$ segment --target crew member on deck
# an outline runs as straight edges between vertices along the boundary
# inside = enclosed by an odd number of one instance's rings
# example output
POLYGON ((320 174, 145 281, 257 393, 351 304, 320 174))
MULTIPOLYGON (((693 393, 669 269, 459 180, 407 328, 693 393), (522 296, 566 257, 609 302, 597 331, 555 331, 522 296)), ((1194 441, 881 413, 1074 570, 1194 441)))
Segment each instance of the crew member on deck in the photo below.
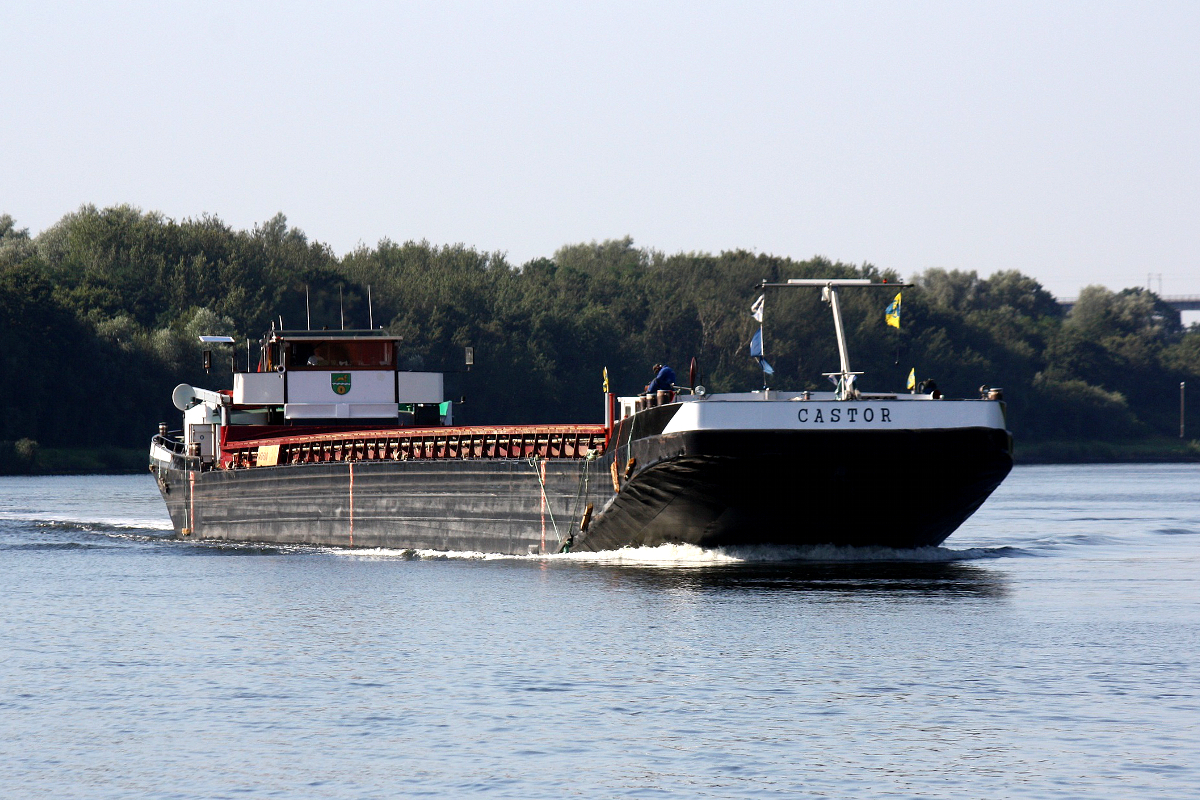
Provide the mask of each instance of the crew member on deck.
POLYGON ((652 394, 662 390, 674 393, 674 387, 676 379, 674 371, 668 366, 661 364, 655 364, 653 368, 655 373, 655 378, 646 387, 646 394, 652 394))

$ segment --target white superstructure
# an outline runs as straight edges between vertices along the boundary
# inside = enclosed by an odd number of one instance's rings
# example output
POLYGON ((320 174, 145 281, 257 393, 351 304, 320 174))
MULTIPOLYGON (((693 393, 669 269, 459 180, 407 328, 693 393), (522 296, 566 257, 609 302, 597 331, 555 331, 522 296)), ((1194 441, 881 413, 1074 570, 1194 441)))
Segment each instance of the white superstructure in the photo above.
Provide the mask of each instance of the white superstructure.
MULTIPOLYGON (((182 384, 174 391, 173 402, 184 414, 184 444, 188 453, 209 464, 219 455, 222 426, 237 425, 262 426, 359 424, 372 421, 390 425, 442 426, 452 424, 452 403, 445 401, 443 372, 399 371, 397 355, 399 340, 381 331, 272 331, 260 342, 258 362, 253 364, 248 342, 244 372, 235 367, 232 391, 214 392, 182 384)), ((230 337, 202 336, 204 344, 232 344, 230 337)))

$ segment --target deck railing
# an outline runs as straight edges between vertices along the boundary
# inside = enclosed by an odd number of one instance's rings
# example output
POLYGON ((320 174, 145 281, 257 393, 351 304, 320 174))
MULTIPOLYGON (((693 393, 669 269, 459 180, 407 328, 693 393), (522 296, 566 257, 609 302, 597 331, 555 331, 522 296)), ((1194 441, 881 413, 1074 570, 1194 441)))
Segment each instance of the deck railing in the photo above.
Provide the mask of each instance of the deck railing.
POLYGON ((199 457, 187 455, 187 446, 180 440, 161 435, 154 435, 151 443, 157 445, 170 454, 170 468, 182 471, 197 470, 201 468, 201 461, 199 457))
POLYGON ((429 428, 394 431, 365 431, 242 441, 226 444, 218 464, 220 468, 234 469, 327 462, 490 459, 579 459, 604 452, 605 430, 603 426, 576 426, 531 426, 492 428, 429 428))

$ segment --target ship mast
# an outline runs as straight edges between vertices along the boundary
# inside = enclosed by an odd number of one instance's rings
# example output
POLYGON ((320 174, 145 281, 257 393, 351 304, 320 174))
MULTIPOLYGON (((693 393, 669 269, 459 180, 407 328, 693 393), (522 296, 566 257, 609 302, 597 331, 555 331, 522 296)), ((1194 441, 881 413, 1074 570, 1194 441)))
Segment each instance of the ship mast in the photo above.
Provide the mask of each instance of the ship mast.
POLYGON ((760 288, 779 288, 822 287, 822 300, 831 306, 840 360, 840 372, 821 373, 833 380, 837 386, 835 395, 838 400, 850 399, 855 396, 854 382, 857 376, 864 373, 851 371, 847 345, 837 290, 841 287, 859 287, 906 288, 913 284, 877 282, 865 279, 790 279, 784 283, 775 283, 761 282, 760 288))

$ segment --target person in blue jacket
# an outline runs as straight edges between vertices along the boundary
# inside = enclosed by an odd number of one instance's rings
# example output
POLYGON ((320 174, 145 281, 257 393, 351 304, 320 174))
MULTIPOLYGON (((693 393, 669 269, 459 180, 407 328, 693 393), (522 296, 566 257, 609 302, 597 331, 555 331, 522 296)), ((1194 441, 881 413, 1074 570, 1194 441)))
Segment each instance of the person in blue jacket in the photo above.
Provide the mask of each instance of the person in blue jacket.
POLYGON ((653 368, 656 374, 654 379, 646 387, 646 393, 652 393, 662 390, 673 392, 676 379, 674 371, 668 366, 661 364, 655 364, 653 368))

